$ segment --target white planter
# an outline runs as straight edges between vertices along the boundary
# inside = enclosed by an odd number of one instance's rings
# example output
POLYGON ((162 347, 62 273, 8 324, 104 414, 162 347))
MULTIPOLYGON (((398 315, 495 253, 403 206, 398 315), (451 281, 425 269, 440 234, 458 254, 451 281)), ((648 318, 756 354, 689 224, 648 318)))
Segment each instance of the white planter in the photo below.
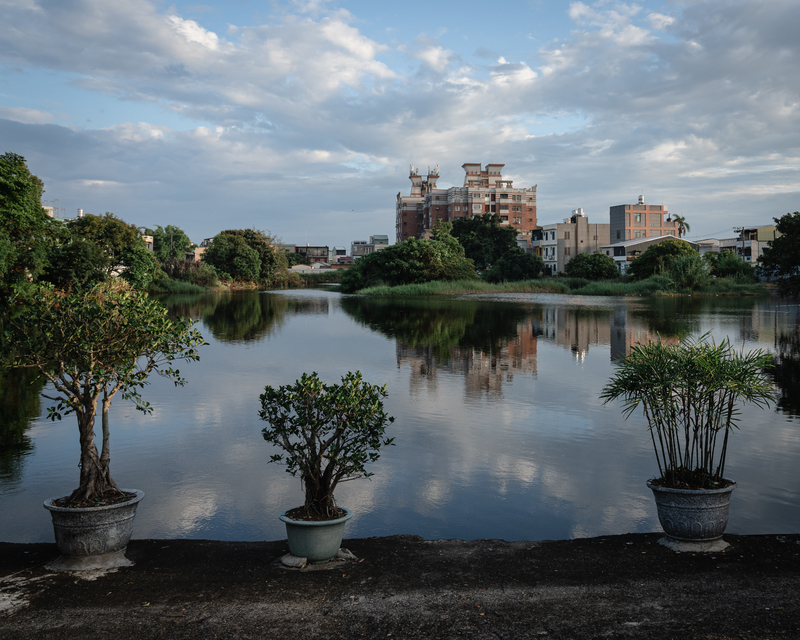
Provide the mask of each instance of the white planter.
POLYGON ((286 524, 287 536, 290 553, 294 556, 304 558, 311 563, 327 561, 334 557, 340 548, 346 523, 353 515, 351 511, 344 509, 346 515, 338 519, 325 521, 309 521, 293 520, 283 513, 278 517, 286 524))
POLYGON ((134 564, 124 556, 125 550, 132 534, 133 522, 137 506, 144 496, 144 492, 132 489, 120 489, 125 492, 136 494, 134 498, 118 504, 104 506, 80 508, 66 508, 55 506, 53 502, 64 496, 49 499, 44 502, 44 507, 50 511, 57 545, 62 556, 48 565, 48 568, 56 570, 85 570, 129 566, 134 564))

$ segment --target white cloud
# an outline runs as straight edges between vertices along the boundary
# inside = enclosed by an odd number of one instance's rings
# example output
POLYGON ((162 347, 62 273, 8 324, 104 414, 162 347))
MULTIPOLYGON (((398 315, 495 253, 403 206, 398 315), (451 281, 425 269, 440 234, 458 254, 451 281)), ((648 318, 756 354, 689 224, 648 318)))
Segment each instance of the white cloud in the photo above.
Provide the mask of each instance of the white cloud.
POLYGON ((27 124, 41 124, 53 122, 55 119, 52 114, 38 110, 18 107, 8 107, 0 106, 0 118, 3 118, 27 124))

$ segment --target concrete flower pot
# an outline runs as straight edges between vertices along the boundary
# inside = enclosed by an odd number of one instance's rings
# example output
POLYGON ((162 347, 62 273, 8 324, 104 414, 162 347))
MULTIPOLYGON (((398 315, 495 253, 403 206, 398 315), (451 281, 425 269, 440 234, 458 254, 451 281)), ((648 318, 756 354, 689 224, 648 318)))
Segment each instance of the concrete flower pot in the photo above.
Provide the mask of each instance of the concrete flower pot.
POLYGON ((125 557, 125 549, 131 537, 134 518, 138 504, 144 497, 144 491, 132 489, 120 489, 125 492, 136 494, 134 498, 118 504, 104 506, 80 508, 66 508, 55 506, 54 502, 64 496, 47 499, 43 506, 51 512, 56 542, 62 555, 47 566, 51 570, 77 570, 104 569, 125 566, 130 566, 134 563, 125 557))
POLYGON ((294 556, 306 558, 308 562, 313 563, 327 561, 334 557, 341 546, 345 524, 353 515, 351 511, 344 509, 346 515, 338 519, 325 521, 305 521, 293 520, 286 515, 286 511, 278 517, 286 524, 287 536, 290 553, 294 556))
POLYGON ((728 521, 729 505, 732 491, 736 486, 735 482, 721 489, 697 490, 679 489, 656 486, 651 481, 647 481, 647 485, 653 492, 655 498, 659 520, 667 538, 659 542, 678 551, 722 551, 729 546, 722 538, 728 521))

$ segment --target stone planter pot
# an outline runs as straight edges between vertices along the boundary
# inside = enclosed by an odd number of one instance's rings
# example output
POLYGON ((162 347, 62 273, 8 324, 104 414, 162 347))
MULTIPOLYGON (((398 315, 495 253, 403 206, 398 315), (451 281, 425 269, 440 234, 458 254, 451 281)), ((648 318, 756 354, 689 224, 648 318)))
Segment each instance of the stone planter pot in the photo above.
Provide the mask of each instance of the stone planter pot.
POLYGON ((730 546, 721 539, 728 522, 729 505, 732 491, 736 487, 735 483, 721 489, 697 490, 666 488, 654 485, 651 481, 647 481, 647 485, 653 492, 655 498, 659 520, 667 538, 661 543, 677 550, 704 551, 720 551, 730 546))
POLYGON ((79 570, 102 569, 133 565, 125 556, 125 549, 131 537, 134 518, 138 504, 144 497, 144 491, 132 489, 121 489, 127 493, 136 493, 135 497, 125 502, 106 506, 79 508, 62 508, 52 504, 64 495, 44 501, 44 507, 51 512, 56 542, 62 556, 49 564, 47 568, 55 570, 79 570))
POLYGON ((335 556, 341 546, 345 524, 353 515, 351 511, 344 509, 346 515, 338 519, 326 521, 301 521, 293 520, 283 513, 278 517, 285 523, 290 553, 294 556, 304 558, 310 563, 323 562, 329 560, 335 556))

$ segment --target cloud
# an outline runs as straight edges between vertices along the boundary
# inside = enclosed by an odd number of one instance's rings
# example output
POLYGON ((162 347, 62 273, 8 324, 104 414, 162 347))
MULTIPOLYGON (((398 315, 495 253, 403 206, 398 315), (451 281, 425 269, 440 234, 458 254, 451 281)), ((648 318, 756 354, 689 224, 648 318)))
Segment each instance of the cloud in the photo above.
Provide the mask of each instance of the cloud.
POLYGON ((55 119, 52 114, 33 109, 17 107, 6 107, 0 106, 0 118, 8 119, 27 124, 41 124, 53 122, 55 119))
POLYGON ((724 4, 687 0, 673 5, 668 15, 623 2, 571 3, 568 12, 575 28, 521 60, 498 43, 469 39, 469 50, 490 64, 470 64, 452 44, 423 34, 392 46, 363 34, 356 18, 323 2, 293 3, 260 25, 235 25, 225 33, 147 0, 29 1, 3 4, 10 28, 0 31, 0 64, 25 74, 65 74, 76 91, 105 96, 129 107, 130 114, 101 129, 58 128, 43 106, 8 102, 0 113, 0 138, 31 160, 51 195, 81 199, 80 180, 113 181, 124 204, 92 202, 95 210, 146 210, 188 228, 192 236, 206 237, 218 231, 220 211, 226 211, 226 223, 267 228, 290 240, 308 226, 320 234, 315 242, 340 245, 372 233, 394 234, 394 194, 408 190, 407 163, 441 165, 443 186, 462 184, 464 161, 503 162, 519 186, 539 183, 539 222, 558 220, 575 207, 584 206, 591 218, 602 222, 610 205, 630 201, 642 191, 695 217, 693 231, 736 224, 730 213, 753 219, 733 194, 733 185, 760 200, 756 210, 779 214, 790 206, 800 148, 800 95, 796 67, 800 52, 792 25, 800 23, 800 6, 789 0, 739 0, 724 4), (135 116, 136 106, 145 104, 175 116, 169 123, 135 116), (59 39, 36 37, 58 30, 59 39))

